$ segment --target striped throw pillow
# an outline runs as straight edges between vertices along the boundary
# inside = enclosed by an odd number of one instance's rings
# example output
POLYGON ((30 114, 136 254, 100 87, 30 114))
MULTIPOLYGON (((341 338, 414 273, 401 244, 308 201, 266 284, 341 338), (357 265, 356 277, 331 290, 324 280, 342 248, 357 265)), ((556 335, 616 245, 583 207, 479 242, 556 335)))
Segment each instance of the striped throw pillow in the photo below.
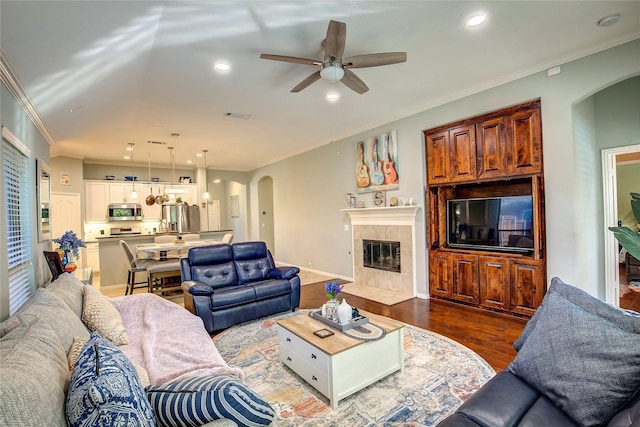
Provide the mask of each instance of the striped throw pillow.
POLYGON ((203 376, 172 382, 157 386, 150 386, 146 388, 147 397, 153 407, 158 425, 165 427, 183 426, 188 427, 195 427, 217 419, 231 419, 240 426, 255 426, 268 425, 273 421, 275 414, 271 405, 240 382, 226 376, 203 376))

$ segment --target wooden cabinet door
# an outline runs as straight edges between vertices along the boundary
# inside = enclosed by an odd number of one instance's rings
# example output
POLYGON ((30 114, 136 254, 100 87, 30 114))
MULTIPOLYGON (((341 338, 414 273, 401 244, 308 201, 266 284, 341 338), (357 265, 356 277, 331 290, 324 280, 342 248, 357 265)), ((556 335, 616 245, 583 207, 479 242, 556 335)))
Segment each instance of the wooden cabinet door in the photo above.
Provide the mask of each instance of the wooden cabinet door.
POLYGON ((519 260, 511 260, 509 264, 510 276, 510 294, 511 304, 510 308, 512 312, 528 315, 532 315, 540 304, 544 294, 544 273, 542 265, 542 261, 534 260, 519 260))
POLYGON ((479 299, 478 293, 479 283, 478 257, 474 255, 458 254, 451 254, 451 262, 453 265, 453 298, 457 300, 469 302, 473 303, 477 303, 479 299))
POLYGON ((507 259, 499 257, 486 257, 482 256, 479 258, 480 282, 480 305, 501 310, 509 310, 509 264, 507 259))
POLYGON ((449 181, 449 162, 450 164, 448 144, 449 146, 449 132, 447 131, 426 135, 427 172, 427 180, 429 184, 435 184, 444 183, 449 181))
POLYGON ((476 164, 476 150, 475 127, 473 124, 456 128, 449 131, 449 152, 451 164, 449 168, 449 177, 451 182, 469 181, 477 179, 476 164))
POLYGON ((489 178, 501 178, 505 176, 506 172, 506 128, 504 116, 479 122, 476 126, 476 137, 478 178, 482 179, 489 178))
POLYGON ((429 286, 431 295, 436 296, 450 298, 452 297, 451 275, 452 271, 450 263, 450 257, 448 253, 436 251, 431 251, 429 255, 429 286))
POLYGON ((528 109, 517 112, 509 116, 507 127, 508 133, 507 156, 507 175, 518 175, 540 173, 542 170, 542 149, 540 115, 540 111, 538 107, 528 109))

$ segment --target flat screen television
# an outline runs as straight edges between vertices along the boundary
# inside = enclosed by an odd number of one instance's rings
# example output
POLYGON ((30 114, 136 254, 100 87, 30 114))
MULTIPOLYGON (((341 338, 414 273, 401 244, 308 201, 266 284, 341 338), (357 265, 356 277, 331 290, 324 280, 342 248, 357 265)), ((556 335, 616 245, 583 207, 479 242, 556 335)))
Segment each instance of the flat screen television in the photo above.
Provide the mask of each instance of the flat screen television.
POLYGON ((454 248, 474 249, 520 253, 528 253, 534 251, 533 208, 532 196, 510 196, 508 197, 498 197, 457 199, 447 200, 447 246, 454 248))

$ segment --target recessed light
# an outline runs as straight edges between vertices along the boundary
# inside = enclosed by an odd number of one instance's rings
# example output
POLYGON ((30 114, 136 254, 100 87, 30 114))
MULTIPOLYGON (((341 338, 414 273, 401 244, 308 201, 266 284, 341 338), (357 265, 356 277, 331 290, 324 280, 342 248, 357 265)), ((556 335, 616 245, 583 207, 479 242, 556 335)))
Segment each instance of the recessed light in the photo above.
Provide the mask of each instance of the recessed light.
POLYGON ((202 153, 198 153, 197 152, 196 157, 203 157, 203 154, 202 153))
POLYGON ((192 164, 193 163, 192 160, 187 160, 186 163, 188 164, 192 164))
POLYGON ((125 160, 129 160, 130 158, 130 156, 129 155, 125 155, 124 158, 125 160))
POLYGON ((488 16, 484 13, 477 13, 469 17, 466 21, 466 25, 469 27, 476 27, 482 24, 486 21, 487 17, 488 16))
POLYGON ((222 72, 226 72, 230 70, 231 68, 230 64, 226 62, 222 61, 219 61, 214 64, 214 69, 217 71, 222 72))
POLYGON ((337 102, 340 98, 340 94, 337 92, 331 91, 333 92, 328 92, 326 95, 326 100, 330 102, 337 102))
POLYGON ((133 151, 133 147, 130 145, 126 147, 126 151, 133 151))
POLYGON ((213 183, 217 184, 221 182, 221 180, 219 179, 215 179, 214 178, 213 183))
POLYGON ((620 14, 611 14, 600 19, 597 23, 598 26, 603 27, 607 27, 616 24, 619 20, 620 18, 620 14))

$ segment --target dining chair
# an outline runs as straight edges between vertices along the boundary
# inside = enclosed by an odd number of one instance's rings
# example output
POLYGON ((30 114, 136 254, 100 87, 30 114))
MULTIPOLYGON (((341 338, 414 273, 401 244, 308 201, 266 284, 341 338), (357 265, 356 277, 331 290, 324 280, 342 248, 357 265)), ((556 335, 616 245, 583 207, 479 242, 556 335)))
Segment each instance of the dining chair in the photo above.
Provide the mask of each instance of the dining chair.
MULTIPOLYGON (((155 236, 154 239, 154 243, 158 244, 167 243, 173 243, 174 241, 177 237, 176 235, 164 235, 160 236, 155 236)), ((167 258, 171 258, 175 259, 180 257, 179 251, 177 250, 170 250, 172 251, 167 251, 167 258)))
POLYGON ((155 260, 137 259, 130 247, 124 240, 118 240, 123 249, 127 258, 129 264, 128 269, 127 286, 126 284, 125 295, 133 294, 135 288, 141 288, 142 286, 135 286, 138 284, 146 285, 143 287, 148 287, 148 280, 145 280, 136 282, 136 273, 146 273, 148 267, 154 264, 155 260))
MULTIPOLYGON (((192 233, 188 234, 185 234, 181 235, 182 240, 186 242, 193 241, 199 241, 200 239, 200 235, 196 233, 192 233)), ((188 256, 189 248, 183 248, 185 249, 180 249, 179 253, 180 257, 184 257, 188 256)))
POLYGON ((233 238, 233 234, 231 233, 227 233, 223 236, 222 241, 224 243, 230 244, 233 238))
POLYGON ((184 234, 181 236, 183 241, 197 241, 201 239, 200 235, 195 233, 190 233, 192 234, 184 234))

